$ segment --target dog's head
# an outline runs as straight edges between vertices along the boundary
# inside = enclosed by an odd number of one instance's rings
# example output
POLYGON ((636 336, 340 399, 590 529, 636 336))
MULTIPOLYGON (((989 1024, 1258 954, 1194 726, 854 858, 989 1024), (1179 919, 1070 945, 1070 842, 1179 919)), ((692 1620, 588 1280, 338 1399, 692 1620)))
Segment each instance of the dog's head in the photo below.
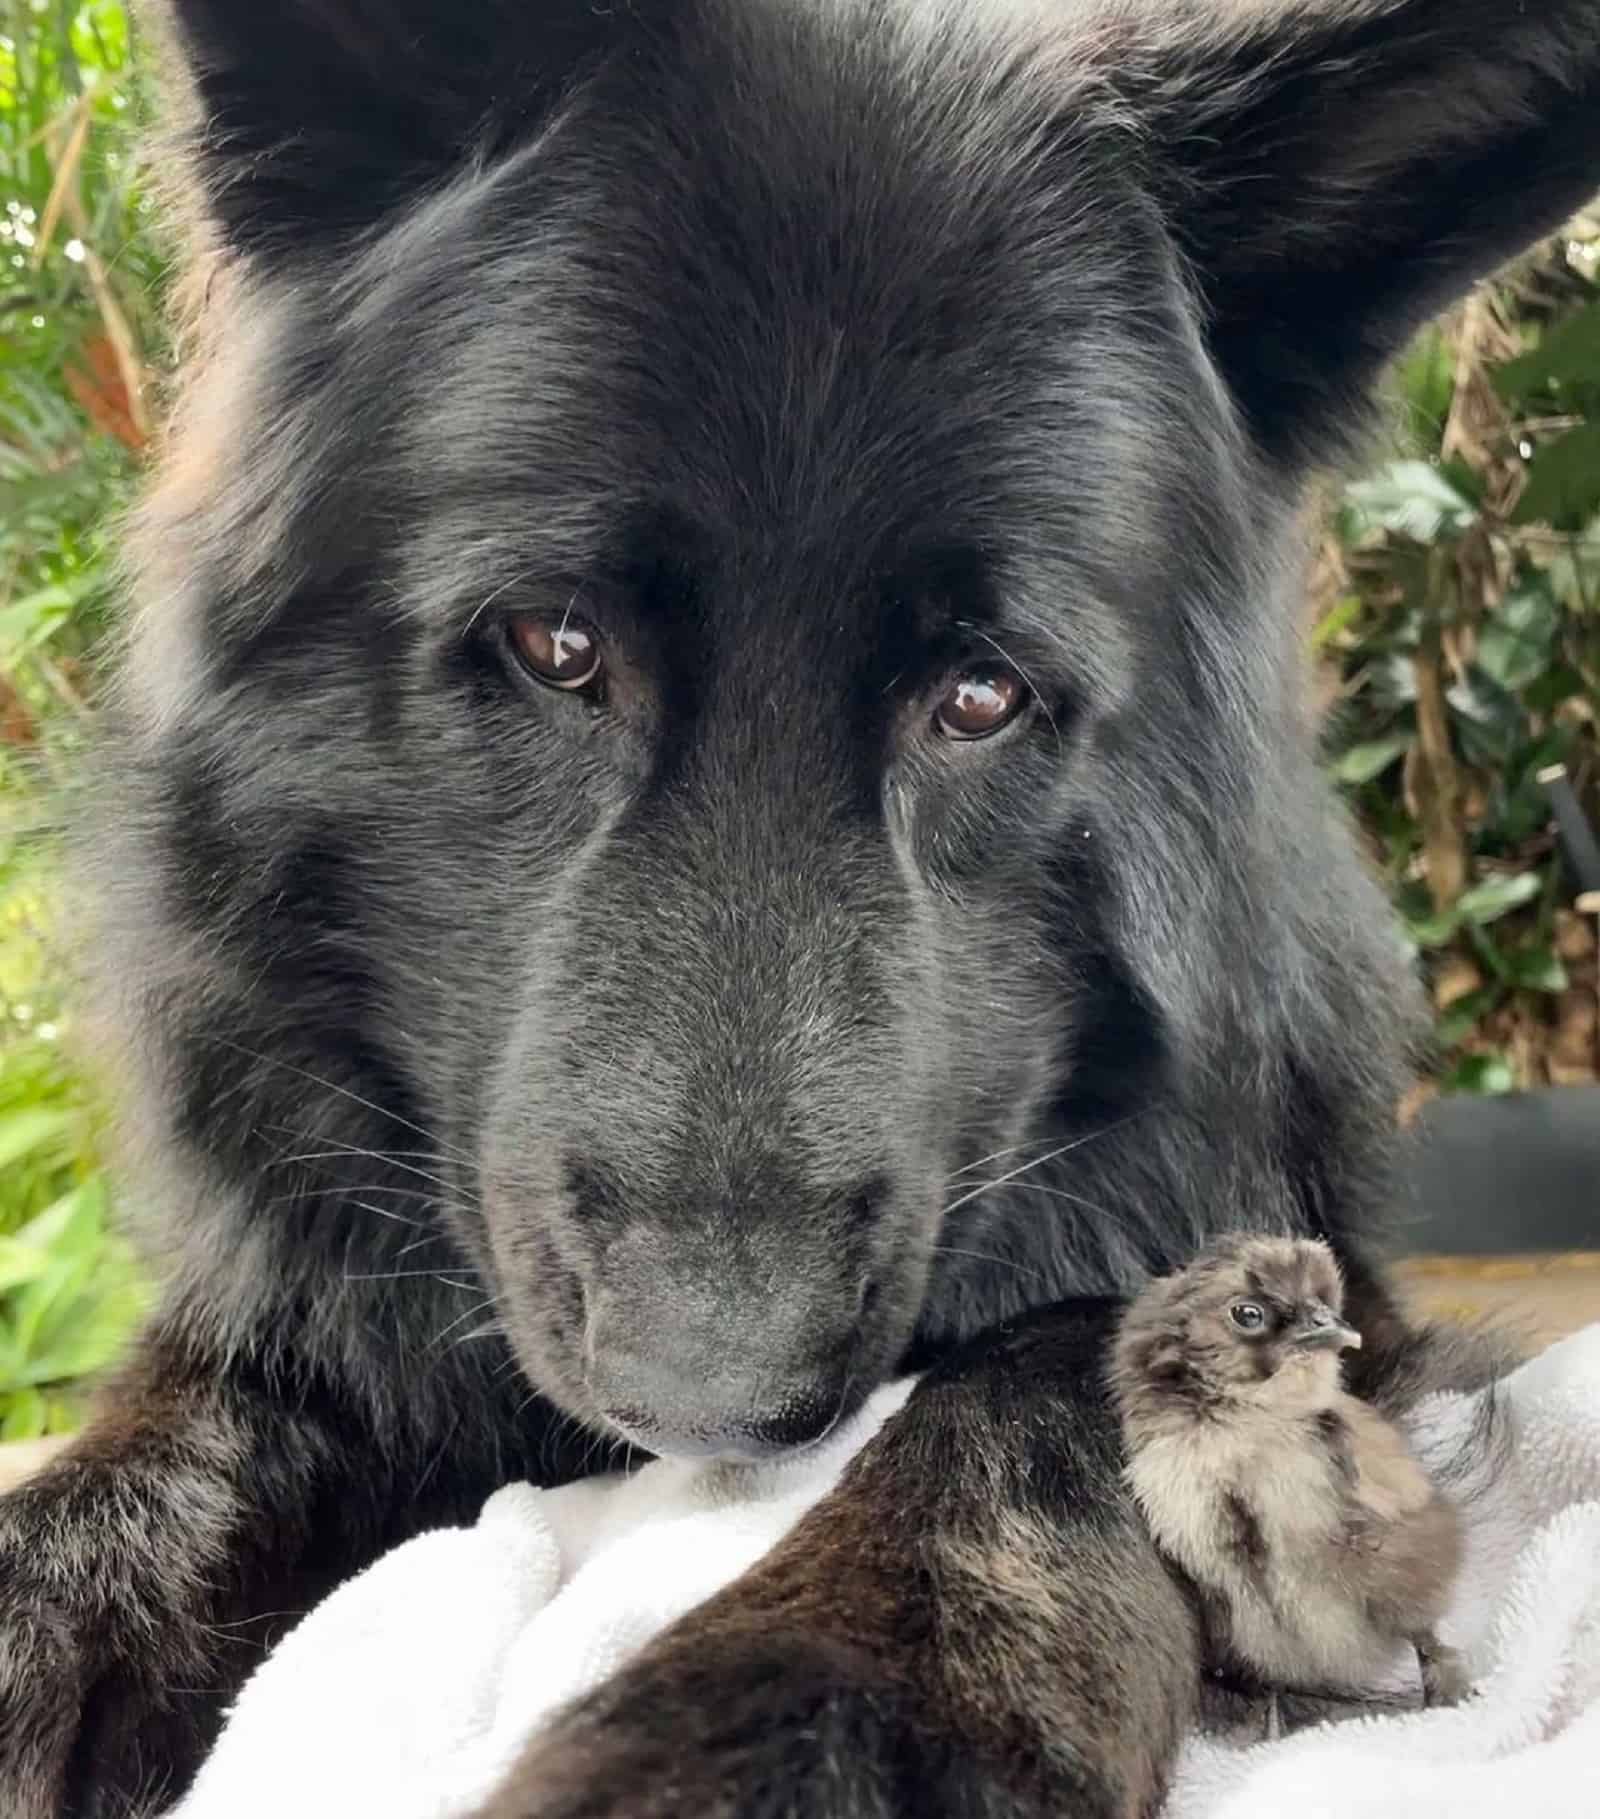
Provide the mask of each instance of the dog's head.
MULTIPOLYGON (((1294 617, 1279 581, 1296 483, 1412 322, 1580 195, 1597 151, 1592 5, 1403 0, 1257 11, 890 0, 480 0, 169 1, 210 295, 196 377, 143 536, 143 606, 123 705, 122 966, 190 1196, 250 1206, 237 1244, 262 1249, 296 1319, 334 1272, 354 1282, 445 1270, 443 1221, 532 1383, 570 1411, 660 1449, 754 1452, 813 1439, 896 1364, 918 1326, 951 1332, 1187 1242, 1200 1193, 1271 1174, 1290 1220, 1301 1155, 1271 1107, 1303 1090, 1335 1133, 1389 1047, 1371 903, 1323 821, 1292 707, 1294 617), (1379 983, 1345 993, 1329 925, 1379 983), (1101 1163, 1043 1174, 1074 1143, 1101 1163)), ((191 1241, 188 1291, 250 1311, 191 1241)))

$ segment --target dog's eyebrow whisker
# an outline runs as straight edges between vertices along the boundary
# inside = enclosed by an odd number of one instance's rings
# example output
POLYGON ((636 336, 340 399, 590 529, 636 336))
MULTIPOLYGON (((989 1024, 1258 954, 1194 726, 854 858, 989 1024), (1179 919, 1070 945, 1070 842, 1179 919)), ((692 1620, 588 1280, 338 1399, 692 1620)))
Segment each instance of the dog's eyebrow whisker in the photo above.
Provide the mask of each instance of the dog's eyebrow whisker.
POLYGON ((1060 728, 1042 693, 1022 664, 1016 659, 992 636, 978 627, 972 625, 971 630, 993 648, 1009 666, 1016 670, 1032 693, 1053 733, 1059 754, 1063 743, 1060 728))
POLYGON ((498 585, 478 604, 463 626, 460 635, 460 640, 465 643, 480 619, 495 601, 515 586, 532 578, 534 570, 528 569, 512 575, 498 585))

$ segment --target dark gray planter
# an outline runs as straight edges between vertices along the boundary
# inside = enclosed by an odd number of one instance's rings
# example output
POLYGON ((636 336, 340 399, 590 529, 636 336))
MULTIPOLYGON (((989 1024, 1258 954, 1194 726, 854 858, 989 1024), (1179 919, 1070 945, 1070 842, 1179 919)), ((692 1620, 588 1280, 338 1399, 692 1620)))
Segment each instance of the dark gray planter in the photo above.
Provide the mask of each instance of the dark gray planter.
POLYGON ((1456 1095, 1429 1102, 1420 1116, 1409 1155, 1402 1209, 1403 1249, 1411 1254, 1496 1254, 1600 1250, 1600 1087, 1570 1087, 1501 1096, 1456 1095))

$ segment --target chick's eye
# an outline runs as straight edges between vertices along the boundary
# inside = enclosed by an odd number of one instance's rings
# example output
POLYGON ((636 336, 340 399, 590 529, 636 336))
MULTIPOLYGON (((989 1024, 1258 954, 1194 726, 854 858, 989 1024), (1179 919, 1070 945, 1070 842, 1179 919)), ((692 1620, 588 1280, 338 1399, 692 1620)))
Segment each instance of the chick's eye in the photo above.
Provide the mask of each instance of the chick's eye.
POLYGON ((1015 718, 1029 699, 1027 686, 1015 672, 1001 666, 972 670, 954 678, 935 709, 935 725, 946 737, 962 740, 981 739, 999 730, 1015 718))
POLYGON ((599 635, 589 621, 569 612, 557 614, 523 613, 509 621, 509 639, 516 657, 525 670, 544 685, 566 691, 575 691, 590 687, 599 679, 603 665, 599 635))
POLYGON ((1252 1301, 1240 1301, 1233 1304, 1229 1311, 1233 1324, 1242 1331, 1253 1332, 1261 1330, 1266 1324, 1266 1313, 1261 1305, 1252 1301))

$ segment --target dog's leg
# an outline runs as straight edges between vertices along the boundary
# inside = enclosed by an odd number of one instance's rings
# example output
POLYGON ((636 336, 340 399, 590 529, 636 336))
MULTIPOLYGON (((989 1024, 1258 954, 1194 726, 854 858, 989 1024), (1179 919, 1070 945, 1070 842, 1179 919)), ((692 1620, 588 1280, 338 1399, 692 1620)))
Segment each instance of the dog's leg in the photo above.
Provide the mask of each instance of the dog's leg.
POLYGON ((267 1646, 336 1581, 440 1510, 437 1497, 414 1501, 423 1469, 380 1445, 326 1385, 252 1379, 248 1366, 195 1355, 156 1330, 105 1397, 95 1421, 42 1476, 0 1501, 0 1811, 9 1819, 124 1819, 156 1812, 183 1788, 215 1731, 225 1702, 267 1646))
POLYGON ((1122 1489, 1117 1427, 1101 1386, 1107 1313, 1078 1307, 1027 1321, 936 1371, 849 1470, 843 1482, 758 1568, 675 1625, 616 1679, 573 1708, 535 1743, 484 1819, 576 1819, 625 1813, 633 1819, 1008 1819, 1069 1813, 1124 1819, 1155 1813, 1200 1685, 1200 1640, 1193 1605, 1164 1565, 1122 1489))

